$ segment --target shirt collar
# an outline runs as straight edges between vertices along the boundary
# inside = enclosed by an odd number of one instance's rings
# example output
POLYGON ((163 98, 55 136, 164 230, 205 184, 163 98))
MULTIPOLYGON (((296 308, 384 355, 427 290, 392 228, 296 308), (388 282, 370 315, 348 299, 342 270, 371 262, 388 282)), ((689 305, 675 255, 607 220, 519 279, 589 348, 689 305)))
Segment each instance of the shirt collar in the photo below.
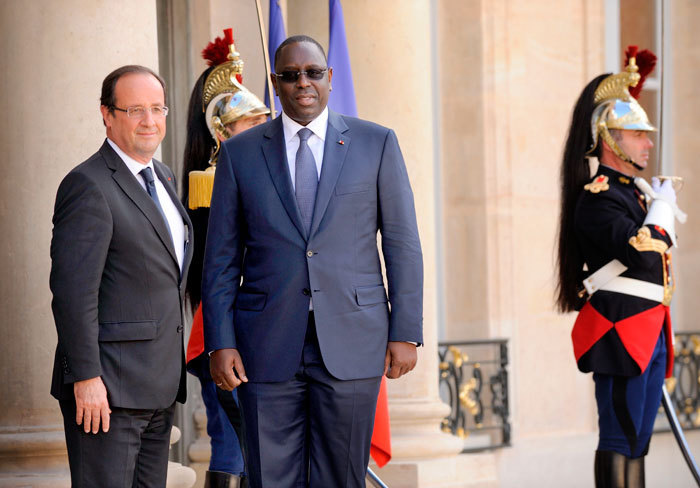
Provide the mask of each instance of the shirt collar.
POLYGON ((137 178, 139 174, 145 167, 150 167, 153 172, 155 178, 155 171, 152 158, 147 164, 140 163, 129 156, 124 152, 120 149, 118 145, 108 138, 106 139, 110 145, 115 151, 123 161, 132 174, 137 178))
POLYGON ((322 112, 313 120, 308 125, 303 126, 290 118, 286 113, 282 112, 282 121, 284 132, 285 141, 289 143, 299 130, 305 127, 309 129, 324 142, 326 136, 328 120, 328 107, 326 106, 322 112))

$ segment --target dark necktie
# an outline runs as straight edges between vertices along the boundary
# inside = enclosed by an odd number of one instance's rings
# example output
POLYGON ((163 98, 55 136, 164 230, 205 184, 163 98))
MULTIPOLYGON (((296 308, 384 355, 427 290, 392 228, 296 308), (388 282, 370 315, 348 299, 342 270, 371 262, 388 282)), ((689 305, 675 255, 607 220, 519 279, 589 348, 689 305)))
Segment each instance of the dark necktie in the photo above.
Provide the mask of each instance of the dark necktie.
POLYGON ((309 128, 303 128, 297 132, 300 140, 296 155, 295 168, 295 193, 297 202, 302 218, 307 237, 310 231, 318 183, 318 175, 315 160, 312 152, 308 145, 307 141, 313 133, 309 128))
POLYGON ((147 192, 155 204, 161 215, 164 221, 172 240, 172 233, 169 224, 159 200, 156 189, 153 173, 150 167, 146 167, 138 173, 143 177, 145 183, 147 192))

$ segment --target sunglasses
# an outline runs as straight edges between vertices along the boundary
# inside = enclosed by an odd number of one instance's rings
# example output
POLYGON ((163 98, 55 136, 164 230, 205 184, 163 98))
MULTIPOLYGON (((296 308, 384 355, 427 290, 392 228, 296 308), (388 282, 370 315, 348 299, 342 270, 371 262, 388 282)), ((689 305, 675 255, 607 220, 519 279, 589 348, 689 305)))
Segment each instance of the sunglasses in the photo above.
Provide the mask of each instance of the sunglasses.
POLYGON ((286 83, 293 83, 297 81, 302 75, 306 75, 309 79, 314 80, 321 80, 328 68, 324 68, 322 69, 311 69, 299 71, 287 70, 280 73, 273 73, 274 76, 279 80, 286 83))

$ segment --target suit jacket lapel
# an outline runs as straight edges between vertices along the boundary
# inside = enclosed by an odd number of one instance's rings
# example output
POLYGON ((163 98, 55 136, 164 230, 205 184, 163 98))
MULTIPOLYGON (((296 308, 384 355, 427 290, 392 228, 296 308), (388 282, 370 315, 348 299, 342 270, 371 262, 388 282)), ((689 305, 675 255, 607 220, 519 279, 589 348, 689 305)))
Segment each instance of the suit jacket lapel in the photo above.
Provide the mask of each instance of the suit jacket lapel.
POLYGON ((341 116, 329 109, 329 114, 328 125, 324 147, 324 153, 320 179, 317 191, 312 223, 309 236, 313 236, 317 230, 324 215, 338 178, 345 160, 350 143, 350 137, 345 133, 349 130, 341 116))
POLYGON ((164 220, 153 201, 148 194, 137 181, 126 165, 114 151, 106 140, 100 151, 104 158, 108 167, 114 171, 112 177, 125 193, 148 219, 159 237, 177 265, 177 258, 172 241, 172 239, 164 220))
POLYGON ((264 135, 262 144, 262 148, 266 163, 277 192, 288 215, 303 238, 306 240, 306 235, 299 210, 297 204, 289 172, 281 117, 277 117, 270 124, 264 135))
MULTIPOLYGON (((192 247, 190 244, 190 237, 192 234, 192 226, 191 221, 184 207, 180 201, 174 189, 176 183, 172 180, 171 184, 166 183, 168 180, 168 175, 162 172, 158 164, 154 161, 154 166, 156 173, 178 211, 185 225, 185 252, 182 265, 182 271, 188 270, 190 260, 192 256, 192 247)), ((185 278, 184 273, 182 278, 185 278)))

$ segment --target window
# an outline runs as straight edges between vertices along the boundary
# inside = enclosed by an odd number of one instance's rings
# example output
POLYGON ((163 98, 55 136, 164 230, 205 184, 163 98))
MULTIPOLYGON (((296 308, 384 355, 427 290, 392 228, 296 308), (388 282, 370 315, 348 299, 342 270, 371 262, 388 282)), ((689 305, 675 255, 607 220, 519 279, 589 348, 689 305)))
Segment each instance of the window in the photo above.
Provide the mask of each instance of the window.
POLYGON ((665 29, 663 23, 668 21, 668 3, 661 0, 606 0, 605 5, 606 31, 606 71, 619 73, 624 62, 626 48, 630 45, 638 45, 640 50, 650 48, 657 56, 657 66, 645 83, 639 101, 645 110, 652 124, 661 130, 662 134, 654 133, 651 137, 655 145, 650 156, 648 167, 641 175, 648 180, 654 175, 665 174, 673 174, 671 149, 667 143, 668 139, 670 118, 668 112, 670 107, 668 93, 662 96, 661 72, 663 67, 665 79, 663 86, 664 92, 668 91, 670 71, 669 41, 668 37, 669 29, 665 29))

